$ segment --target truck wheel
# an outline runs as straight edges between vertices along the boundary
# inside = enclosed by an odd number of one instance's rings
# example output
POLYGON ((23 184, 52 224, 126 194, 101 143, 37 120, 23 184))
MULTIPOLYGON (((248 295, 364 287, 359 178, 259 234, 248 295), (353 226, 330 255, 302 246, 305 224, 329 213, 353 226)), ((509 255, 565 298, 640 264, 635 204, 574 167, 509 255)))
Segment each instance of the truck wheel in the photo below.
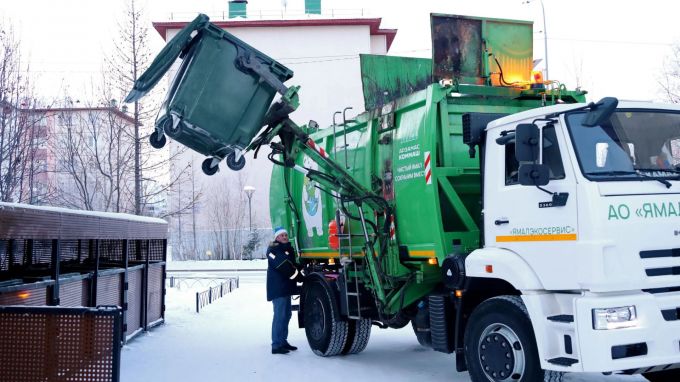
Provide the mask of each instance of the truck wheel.
POLYGON ((150 135, 149 140, 150 143, 152 147, 156 149, 160 149, 164 147, 167 141, 166 137, 163 133, 156 130, 150 135))
POLYGON ((561 382, 564 373, 541 370, 537 347, 533 331, 526 308, 519 296, 500 296, 489 299, 478 306, 470 317, 465 333, 465 355, 467 364, 472 381, 477 382, 501 381, 532 382, 538 381, 553 382, 561 382))
POLYGON ((642 374, 648 381, 653 382, 675 382, 680 381, 680 369, 672 369, 674 370, 659 371, 661 372, 644 373, 642 374))
POLYGON ((348 334, 346 343, 342 351, 342 354, 356 354, 362 352, 366 347, 369 341, 371 331, 372 323, 371 319, 360 319, 356 320, 349 320, 348 325, 348 334))
POLYGON ((306 336, 309 344, 314 353, 320 356, 326 357, 340 354, 344 348, 348 332, 348 322, 340 320, 337 314, 338 308, 329 288, 325 287, 318 281, 310 284, 304 296, 304 319, 306 336))
POLYGON ((227 155, 226 160, 227 165, 231 170, 236 171, 241 170, 245 165, 246 161, 244 156, 240 156, 242 157, 237 161, 235 152, 231 152, 231 153, 227 155))
POLYGON ((391 319, 387 322, 385 323, 391 328, 396 329, 400 329, 404 327, 410 323, 411 319, 402 311, 398 312, 396 316, 391 319))
POLYGON ((416 324, 415 319, 412 323, 412 327, 417 339, 419 344, 424 347, 432 348, 431 332, 429 328, 419 328, 416 324))

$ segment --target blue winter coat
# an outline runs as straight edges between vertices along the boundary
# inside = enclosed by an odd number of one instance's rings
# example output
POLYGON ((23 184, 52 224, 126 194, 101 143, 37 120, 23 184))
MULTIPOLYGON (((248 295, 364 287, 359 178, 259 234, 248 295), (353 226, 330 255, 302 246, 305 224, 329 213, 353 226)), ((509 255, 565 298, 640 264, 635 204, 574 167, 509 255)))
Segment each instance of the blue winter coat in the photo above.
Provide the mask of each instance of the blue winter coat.
POLYGON ((296 294, 297 285, 295 279, 298 274, 298 265, 295 261, 295 251, 290 243, 285 244, 275 241, 270 244, 267 250, 268 267, 267 272, 267 300, 271 302, 274 298, 289 296, 296 294))

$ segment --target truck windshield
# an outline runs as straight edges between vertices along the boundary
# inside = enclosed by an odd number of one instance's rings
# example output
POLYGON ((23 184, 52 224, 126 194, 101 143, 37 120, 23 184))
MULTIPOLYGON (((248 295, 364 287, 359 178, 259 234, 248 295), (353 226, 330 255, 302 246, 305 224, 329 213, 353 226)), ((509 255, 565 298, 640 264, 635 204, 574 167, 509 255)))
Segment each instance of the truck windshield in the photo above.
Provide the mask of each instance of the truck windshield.
POLYGON ((567 124, 584 177, 594 181, 629 180, 659 180, 666 185, 668 179, 680 179, 680 113, 665 111, 617 110, 607 122, 594 127, 586 127, 581 124, 587 112, 575 112, 566 115, 567 124))

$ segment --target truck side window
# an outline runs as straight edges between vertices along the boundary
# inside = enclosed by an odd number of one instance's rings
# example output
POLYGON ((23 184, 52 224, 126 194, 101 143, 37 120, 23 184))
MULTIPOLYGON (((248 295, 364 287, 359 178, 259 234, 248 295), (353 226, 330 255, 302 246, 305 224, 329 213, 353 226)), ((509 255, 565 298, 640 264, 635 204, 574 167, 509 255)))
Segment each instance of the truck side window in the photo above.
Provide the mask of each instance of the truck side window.
MULTIPOLYGON (((543 129, 543 163, 548 166, 550 173, 550 180, 565 179, 565 174, 555 130, 551 125, 543 129)), ((518 184, 518 175, 519 163, 515 157, 515 146, 514 142, 510 142, 505 145, 505 185, 512 185, 518 184)))

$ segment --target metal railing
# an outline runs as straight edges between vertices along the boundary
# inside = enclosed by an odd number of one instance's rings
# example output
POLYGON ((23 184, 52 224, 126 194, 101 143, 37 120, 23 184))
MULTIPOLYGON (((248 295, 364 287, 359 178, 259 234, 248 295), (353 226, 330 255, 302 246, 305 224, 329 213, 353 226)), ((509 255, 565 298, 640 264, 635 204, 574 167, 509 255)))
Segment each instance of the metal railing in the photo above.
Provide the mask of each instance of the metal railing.
POLYGON ((205 307, 218 299, 231 292, 239 287, 239 277, 233 278, 226 282, 224 282, 217 286, 212 287, 205 291, 196 293, 196 313, 200 313, 201 308, 205 307))
MULTIPOLYGON (((232 279, 234 277, 226 276, 183 276, 171 275, 166 278, 169 287, 179 289, 177 290, 188 289, 202 289, 206 287, 216 287, 232 279)), ((220 272, 219 271, 209 271, 212 272, 220 272)))

